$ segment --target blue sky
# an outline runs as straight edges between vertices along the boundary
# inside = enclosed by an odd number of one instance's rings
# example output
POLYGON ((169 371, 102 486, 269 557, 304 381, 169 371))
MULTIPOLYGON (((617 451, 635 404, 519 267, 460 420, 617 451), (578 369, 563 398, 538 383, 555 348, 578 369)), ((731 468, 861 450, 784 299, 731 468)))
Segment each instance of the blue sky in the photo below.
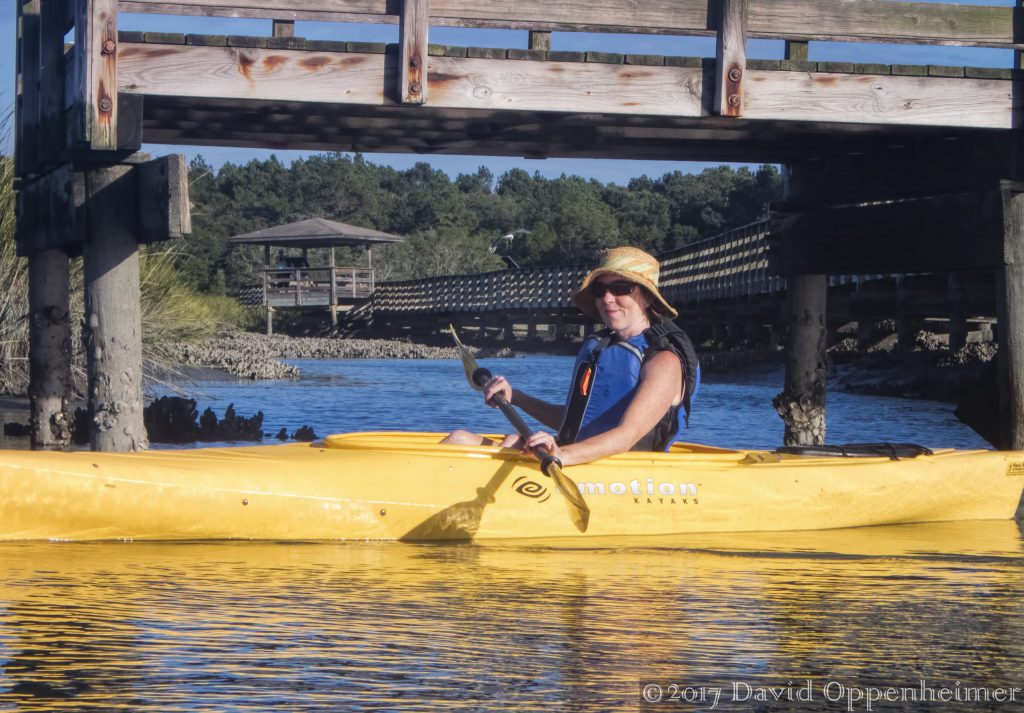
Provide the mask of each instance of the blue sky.
MULTIPOLYGON (((688 162, 561 159, 532 159, 462 156, 429 156, 410 154, 367 154, 370 161, 403 169, 423 160, 453 176, 487 166, 496 177, 516 166, 551 178, 566 173, 622 184, 639 175, 660 176, 669 171, 697 172, 712 164, 688 162)), ((1011 67, 1012 51, 969 48, 811 42, 810 60, 1011 67)), ((607 35, 555 32, 552 37, 553 50, 590 50, 694 56, 714 56, 713 39, 634 35, 607 35)), ((120 29, 211 34, 271 35, 271 21, 146 15, 120 15, 120 29)), ((6 115, 13 105, 16 37, 14 0, 0 0, 0 88, 0 116, 6 115)), ((296 22, 295 34, 305 38, 397 42, 397 25, 296 22)), ((511 48, 528 46, 527 31, 479 30, 434 27, 430 31, 431 42, 444 44, 511 48)), ((180 152, 190 157, 200 154, 215 167, 229 161, 237 164, 275 154, 286 163, 311 152, 159 146, 149 145, 144 148, 155 155, 180 152)), ((752 58, 775 59, 783 57, 783 42, 751 40, 747 53, 752 58)), ((962 0, 962 4, 989 5, 1014 5, 1013 0, 962 0)), ((10 152, 10 137, 0 138, 0 150, 10 152)))

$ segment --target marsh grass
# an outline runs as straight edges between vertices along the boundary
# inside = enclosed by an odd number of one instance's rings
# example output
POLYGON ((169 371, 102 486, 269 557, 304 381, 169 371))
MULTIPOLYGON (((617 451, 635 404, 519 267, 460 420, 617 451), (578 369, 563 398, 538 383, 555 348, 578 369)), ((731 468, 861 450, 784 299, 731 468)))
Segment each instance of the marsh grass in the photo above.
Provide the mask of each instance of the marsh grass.
POLYGON ((27 387, 28 355, 27 290, 27 265, 25 260, 17 256, 14 238, 15 228, 15 196, 13 188, 14 166, 12 157, 0 155, 0 284, 3 288, 0 292, 0 393, 23 394, 27 387))

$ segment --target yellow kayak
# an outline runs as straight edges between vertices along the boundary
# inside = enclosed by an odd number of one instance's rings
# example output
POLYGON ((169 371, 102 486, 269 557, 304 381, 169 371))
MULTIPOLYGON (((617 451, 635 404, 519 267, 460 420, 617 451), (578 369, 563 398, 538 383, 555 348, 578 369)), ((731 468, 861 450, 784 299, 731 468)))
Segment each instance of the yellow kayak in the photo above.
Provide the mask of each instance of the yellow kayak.
POLYGON ((839 458, 728 449, 678 443, 667 453, 632 452, 564 470, 575 480, 591 511, 588 529, 581 534, 569 518, 566 501, 532 458, 504 448, 439 445, 441 434, 368 432, 331 436, 317 443, 118 454, 113 453, 0 451, 0 540, 167 540, 234 539, 299 540, 366 539, 425 541, 497 538, 596 537, 725 532, 813 530, 907 523, 1013 518, 1024 487, 1024 452, 942 450, 911 458, 839 458))

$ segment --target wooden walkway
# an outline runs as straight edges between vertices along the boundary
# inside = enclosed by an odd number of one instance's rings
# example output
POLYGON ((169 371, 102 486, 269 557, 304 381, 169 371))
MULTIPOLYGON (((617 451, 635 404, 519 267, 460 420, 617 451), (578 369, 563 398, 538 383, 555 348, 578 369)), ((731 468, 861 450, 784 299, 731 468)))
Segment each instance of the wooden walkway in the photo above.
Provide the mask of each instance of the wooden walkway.
MULTIPOLYGON (((351 314, 350 320, 366 320, 395 329, 409 329, 423 333, 442 329, 450 322, 475 322, 511 334, 510 322, 526 325, 527 332, 541 329, 576 332, 585 322, 570 298, 591 266, 582 264, 504 270, 479 274, 436 277, 379 283, 369 303, 351 314)), ((772 237, 770 220, 754 223, 658 256, 662 263, 661 283, 665 297, 681 312, 680 321, 689 329, 716 335, 728 330, 762 337, 782 329, 787 282, 783 274, 779 242, 772 237)), ((995 285, 991 270, 960 273, 934 273, 835 275, 829 277, 829 320, 835 327, 853 321, 907 320, 919 325, 931 319, 933 331, 968 329, 960 323, 989 324, 993 321, 995 285)))

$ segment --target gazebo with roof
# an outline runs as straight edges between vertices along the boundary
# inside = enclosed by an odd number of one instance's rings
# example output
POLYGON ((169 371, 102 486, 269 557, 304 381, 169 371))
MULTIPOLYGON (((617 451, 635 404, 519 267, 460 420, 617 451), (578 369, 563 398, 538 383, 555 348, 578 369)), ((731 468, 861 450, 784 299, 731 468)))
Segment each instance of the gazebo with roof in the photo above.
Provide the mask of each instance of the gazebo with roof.
MULTIPOLYGON (((366 301, 374 291, 375 277, 372 261, 372 246, 403 242, 400 236, 317 217, 229 237, 230 245, 264 245, 264 263, 261 300, 256 299, 267 308, 267 334, 272 333, 274 310, 280 308, 303 308, 328 306, 332 324, 336 328, 338 308, 347 310, 366 301), (366 256, 366 266, 336 266, 335 247, 363 246, 366 256), (329 249, 328 267, 309 267, 308 251, 312 249, 329 249), (284 249, 302 249, 301 258, 284 257, 284 249), (279 248, 279 259, 271 260, 272 248, 279 248)), ((257 292, 260 288, 256 287, 249 292, 257 292)))

